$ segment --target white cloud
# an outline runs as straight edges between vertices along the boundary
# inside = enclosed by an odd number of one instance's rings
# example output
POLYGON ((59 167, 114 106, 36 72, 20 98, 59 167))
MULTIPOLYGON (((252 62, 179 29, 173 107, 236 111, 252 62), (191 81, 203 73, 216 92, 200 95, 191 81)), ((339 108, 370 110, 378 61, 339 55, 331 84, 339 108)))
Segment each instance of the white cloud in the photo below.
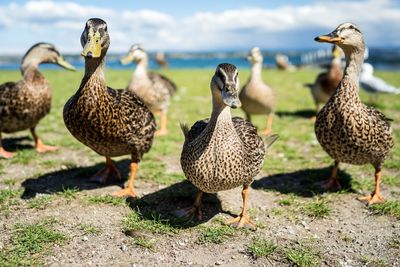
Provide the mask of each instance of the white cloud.
POLYGON ((34 31, 39 33, 38 37, 46 37, 47 41, 53 42, 59 46, 60 50, 70 52, 76 52, 80 50, 79 38, 87 19, 91 17, 100 17, 107 21, 112 42, 110 51, 117 52, 126 51, 132 43, 139 42, 150 50, 198 50, 221 49, 247 49, 254 45, 266 48, 299 48, 315 46, 313 39, 314 35, 327 32, 334 29, 340 22, 351 21, 357 23, 364 32, 367 43, 372 46, 400 45, 400 8, 394 4, 394 0, 373 0, 351 2, 342 0, 338 1, 318 1, 300 6, 285 5, 271 9, 248 7, 241 9, 228 9, 222 12, 200 12, 176 19, 172 15, 147 9, 137 10, 121 10, 79 4, 70 2, 30 1, 23 4, 11 4, 0 6, 0 31, 8 31, 8 43, 4 45, 0 44, 0 52, 7 52, 7 47, 15 40, 13 51, 20 49, 20 53, 34 41, 27 37, 24 44, 17 40, 18 31, 34 31))

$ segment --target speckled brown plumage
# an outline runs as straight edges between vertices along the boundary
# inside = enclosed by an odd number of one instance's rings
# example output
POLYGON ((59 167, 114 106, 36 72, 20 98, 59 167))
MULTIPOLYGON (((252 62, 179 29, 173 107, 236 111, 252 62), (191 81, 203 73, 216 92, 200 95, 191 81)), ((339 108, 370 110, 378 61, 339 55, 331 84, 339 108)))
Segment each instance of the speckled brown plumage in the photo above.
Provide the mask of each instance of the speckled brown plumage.
MULTIPOLYGON (((200 190, 196 197, 194 209, 189 209, 189 213, 195 211, 199 216, 202 192, 216 192, 231 189, 243 185, 243 206, 241 215, 227 223, 239 222, 239 228, 248 223, 253 227, 246 214, 246 203, 248 187, 263 166, 265 151, 264 143, 261 137, 257 135, 257 129, 249 122, 237 117, 231 118, 231 108, 241 107, 238 95, 239 84, 237 68, 231 64, 224 63, 218 66, 211 82, 211 87, 213 103, 213 111, 210 119, 202 120, 195 123, 190 130, 185 126, 182 127, 185 137, 185 141, 181 155, 181 165, 187 179, 191 182, 200 190)), ((276 140, 276 136, 272 136, 267 143, 271 144, 276 140)))
POLYGON ((105 156, 107 160, 106 168, 99 173, 99 178, 93 177, 95 181, 107 182, 108 177, 114 174, 119 178, 119 173, 113 165, 110 157, 126 155, 131 155, 132 159, 131 168, 131 175, 128 187, 117 195, 124 196, 137 196, 133 190, 133 184, 138 164, 142 157, 151 147, 156 126, 153 115, 141 100, 132 92, 128 90, 115 90, 107 86, 104 76, 105 56, 110 43, 106 23, 100 19, 89 19, 81 38, 82 45, 85 49, 82 53, 85 57, 85 73, 78 91, 68 101, 65 105, 63 114, 65 125, 75 138, 101 155, 105 156))
POLYGON ((37 43, 30 48, 24 56, 21 63, 21 71, 24 78, 17 82, 8 82, 0 85, 0 132, 10 133, 23 130, 30 129, 35 138, 36 147, 39 152, 45 152, 45 146, 39 140, 35 133, 35 128, 41 119, 49 113, 51 108, 51 101, 52 97, 50 85, 37 68, 42 63, 53 63, 72 70, 72 66, 65 62, 60 54, 53 45, 46 43, 37 43))
POLYGON ((337 170, 340 162, 360 165, 370 163, 375 167, 375 173, 376 185, 375 190, 372 194, 359 199, 369 204, 382 203, 383 199, 380 195, 379 185, 381 180, 381 168, 391 149, 394 145, 392 130, 389 122, 385 115, 371 107, 368 107, 361 102, 359 95, 359 76, 364 57, 364 51, 365 47, 363 37, 360 30, 353 24, 349 23, 340 24, 331 34, 317 37, 316 40, 323 42, 333 42, 339 45, 343 49, 346 59, 346 66, 343 78, 340 83, 335 92, 323 108, 318 114, 315 124, 315 132, 318 140, 323 148, 335 161, 331 177, 326 183, 326 187, 340 187, 337 178, 337 170))

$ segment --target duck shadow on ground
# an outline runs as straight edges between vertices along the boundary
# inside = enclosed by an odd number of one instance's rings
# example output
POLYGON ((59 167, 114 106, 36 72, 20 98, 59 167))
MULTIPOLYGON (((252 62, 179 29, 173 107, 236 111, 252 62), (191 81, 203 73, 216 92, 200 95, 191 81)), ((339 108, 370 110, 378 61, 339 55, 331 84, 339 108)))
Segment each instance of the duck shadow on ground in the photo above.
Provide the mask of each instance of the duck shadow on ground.
POLYGON ((288 111, 279 111, 275 113, 280 117, 283 116, 291 116, 295 117, 308 118, 310 119, 315 116, 315 110, 307 109, 306 110, 288 111))
MULTIPOLYGON (((25 180, 21 185, 24 189, 22 198, 27 199, 33 198, 38 194, 54 194, 60 192, 62 192, 67 189, 84 190, 90 190, 117 184, 123 188, 124 179, 117 183, 104 185, 89 181, 89 177, 105 166, 105 163, 99 163, 95 165, 87 167, 76 167, 50 172, 36 178, 30 178, 25 180)), ((122 177, 128 177, 130 160, 126 159, 115 162, 115 164, 120 171, 122 177)))
POLYGON ((202 210, 202 218, 199 219, 194 216, 184 217, 178 217, 177 213, 183 209, 192 207, 197 190, 189 181, 183 181, 171 185, 167 187, 149 194, 137 199, 129 199, 129 204, 132 209, 139 212, 144 219, 153 220, 156 218, 161 222, 169 225, 175 228, 189 228, 208 221, 219 213, 224 213, 232 216, 234 215, 223 210, 219 199, 216 194, 203 194, 201 212, 202 210))
MULTIPOLYGON (((331 174, 332 167, 326 167, 328 168, 310 169, 304 169, 289 173, 281 173, 255 180, 252 184, 252 188, 257 189, 261 189, 275 191, 285 194, 293 194, 304 197, 311 197, 328 192, 321 187, 321 182, 329 178, 331 174)), ((351 176, 347 172, 339 170, 338 175, 342 187, 341 191, 354 191, 351 187, 351 176)))
POLYGON ((2 140, 2 146, 3 146, 5 150, 13 152, 20 150, 33 149, 34 147, 34 141, 28 136, 21 136, 19 137, 14 137, 6 138, 2 140))

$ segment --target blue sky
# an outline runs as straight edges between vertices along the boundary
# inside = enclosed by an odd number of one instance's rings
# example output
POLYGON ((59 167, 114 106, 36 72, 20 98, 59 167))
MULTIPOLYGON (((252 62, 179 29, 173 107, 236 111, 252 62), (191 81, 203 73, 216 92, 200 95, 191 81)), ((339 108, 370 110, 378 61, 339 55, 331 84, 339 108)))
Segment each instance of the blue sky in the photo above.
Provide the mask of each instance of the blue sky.
POLYGON ((316 44, 312 39, 318 34, 327 33, 343 22, 348 21, 356 23, 363 31, 367 45, 377 47, 400 46, 400 1, 392 0, 355 0, 351 1, 341 0, 304 0, 292 1, 264 0, 230 1, 226 0, 180 1, 167 0, 127 1, 116 0, 108 1, 52 1, 48 0, 16 1, 0 0, 0 54, 21 54, 33 44, 40 41, 50 42, 56 45, 61 52, 78 53, 81 49, 79 38, 87 19, 91 17, 100 17, 107 21, 111 38, 110 52, 125 52, 132 43, 140 43, 149 50, 184 51, 247 50, 253 46, 258 46, 264 49, 300 49, 321 47, 321 44, 316 44))

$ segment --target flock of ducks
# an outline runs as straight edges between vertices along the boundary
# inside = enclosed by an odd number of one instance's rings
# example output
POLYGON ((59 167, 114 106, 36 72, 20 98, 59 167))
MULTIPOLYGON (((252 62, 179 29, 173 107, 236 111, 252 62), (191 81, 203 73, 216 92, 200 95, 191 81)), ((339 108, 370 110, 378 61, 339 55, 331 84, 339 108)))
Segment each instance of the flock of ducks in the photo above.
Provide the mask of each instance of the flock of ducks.
MULTIPOLYGON (((131 155, 129 182, 125 188, 115 193, 116 196, 136 197, 134 182, 139 163, 144 153, 150 150, 154 135, 167 135, 167 112, 170 100, 176 89, 176 85, 166 77, 148 71, 148 55, 139 45, 133 45, 121 63, 138 62, 127 89, 115 90, 107 86, 104 74, 106 53, 111 43, 106 22, 97 18, 88 19, 81 37, 82 55, 85 60, 85 72, 78 90, 64 105, 63 116, 66 127, 75 138, 105 158, 106 166, 92 176, 91 180, 103 183, 122 179, 111 158, 116 156, 131 155), (160 115, 161 127, 157 130, 154 114, 160 115)), ((211 80, 212 110, 210 118, 197 121, 192 127, 181 125, 185 138, 180 160, 183 171, 188 180, 198 189, 193 207, 181 210, 180 214, 186 216, 191 214, 201 218, 201 200, 203 192, 211 193, 242 186, 243 205, 241 214, 226 223, 254 227, 246 212, 248 189, 254 178, 261 170, 267 148, 277 140, 278 135, 270 135, 266 138, 261 138, 250 121, 252 115, 266 115, 268 119, 264 134, 270 134, 276 101, 273 90, 262 81, 261 75, 263 58, 259 49, 255 48, 250 51, 248 59, 252 63, 251 75, 244 87, 240 90, 238 71, 234 65, 226 63, 219 64, 211 80), (231 108, 242 107, 248 120, 231 116, 231 108)), ((380 112, 363 104, 360 100, 358 92, 361 67, 363 62, 364 42, 361 32, 353 23, 340 24, 331 34, 319 36, 314 40, 334 44, 343 50, 346 60, 344 73, 333 63, 338 60, 335 56, 328 72, 320 75, 311 87, 317 108, 320 103, 327 102, 317 114, 315 122, 315 133, 320 144, 334 161, 331 177, 322 185, 327 189, 339 189, 340 185, 337 176, 339 163, 360 164, 372 164, 375 168, 376 187, 373 193, 360 199, 368 204, 384 202, 379 189, 382 165, 394 144, 392 130, 388 119, 380 112)), ((0 86, 0 132, 8 133, 30 129, 38 152, 52 151, 57 148, 44 145, 35 132, 36 125, 50 111, 51 91, 48 83, 38 69, 40 63, 54 63, 70 70, 74 69, 51 44, 39 43, 32 47, 23 58, 21 68, 23 79, 17 83, 9 82, 0 86)), ((9 158, 14 156, 0 145, 0 157, 9 158)))

